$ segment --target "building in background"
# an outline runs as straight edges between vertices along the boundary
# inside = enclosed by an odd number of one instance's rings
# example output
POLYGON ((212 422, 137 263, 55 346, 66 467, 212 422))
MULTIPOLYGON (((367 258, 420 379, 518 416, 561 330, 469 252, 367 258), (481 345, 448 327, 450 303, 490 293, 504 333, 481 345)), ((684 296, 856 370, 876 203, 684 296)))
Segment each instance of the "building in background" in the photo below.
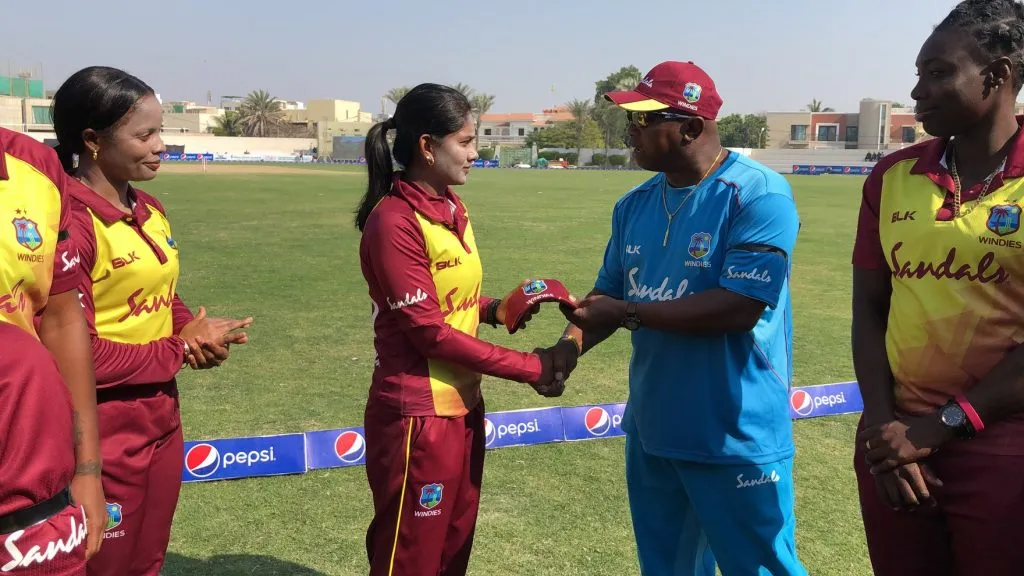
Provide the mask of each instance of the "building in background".
POLYGON ((480 118, 479 147, 493 147, 499 144, 514 146, 523 146, 528 135, 551 124, 573 120, 573 117, 566 106, 557 106, 537 113, 533 112, 500 114, 485 114, 480 118))
MULTIPOLYGON (((767 148, 802 149, 831 149, 888 150, 899 149, 929 138, 915 118, 913 108, 898 107, 893 101, 869 99, 862 99, 857 112, 771 112, 766 114, 768 129, 767 148)), ((1024 104, 1018 104, 1018 114, 1024 113, 1024 104)))

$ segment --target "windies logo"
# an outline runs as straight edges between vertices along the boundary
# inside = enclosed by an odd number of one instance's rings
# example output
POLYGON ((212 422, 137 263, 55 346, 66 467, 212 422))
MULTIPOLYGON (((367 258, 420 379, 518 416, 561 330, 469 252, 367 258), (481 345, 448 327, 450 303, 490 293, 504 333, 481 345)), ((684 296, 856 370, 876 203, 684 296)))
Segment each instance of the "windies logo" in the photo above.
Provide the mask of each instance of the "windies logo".
POLYGON ((686 84, 682 94, 685 100, 691 103, 695 103, 701 98, 702 88, 700 85, 691 82, 686 84))
POLYGON ((998 205, 991 208, 986 225, 989 230, 999 236, 1004 236, 1015 233, 1019 230, 1020 226, 1021 206, 1014 204, 998 205))
POLYGON ((15 231, 17 243, 31 251, 34 251, 42 245, 42 238, 35 222, 26 218, 17 218, 12 221, 15 231))
POLYGON ((699 232, 692 235, 688 249, 689 254, 696 259, 700 259, 707 255, 711 250, 712 237, 711 234, 704 232, 699 232))
POLYGON ((523 289, 524 295, 532 295, 539 294, 543 292, 548 288, 545 282, 541 280, 534 280, 524 285, 523 289))

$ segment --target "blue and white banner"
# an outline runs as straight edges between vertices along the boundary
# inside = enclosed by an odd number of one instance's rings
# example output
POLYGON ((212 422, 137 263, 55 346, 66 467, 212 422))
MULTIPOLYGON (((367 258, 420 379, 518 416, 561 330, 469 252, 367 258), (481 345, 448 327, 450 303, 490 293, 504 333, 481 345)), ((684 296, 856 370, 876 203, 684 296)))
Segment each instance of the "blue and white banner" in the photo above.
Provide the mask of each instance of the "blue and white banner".
POLYGON ((854 175, 866 175, 871 173, 873 166, 857 165, 816 165, 812 164, 806 165, 795 165, 792 166, 792 174, 799 175, 820 175, 831 174, 854 175))
POLYGON ((303 473, 307 472, 304 434, 288 434, 282 435, 185 442, 185 461, 182 477, 183 482, 206 481, 303 473))
POLYGON ((625 408, 625 403, 589 406, 569 407, 562 408, 562 418, 564 429, 564 440, 573 441, 624 436, 621 424, 625 408))
MULTIPOLYGON (((365 465, 366 441, 362 426, 313 431, 300 434, 192 441, 185 443, 185 464, 182 474, 183 482, 194 482, 304 473, 310 470, 359 466, 365 465)), ((621 426, 626 403, 607 404, 518 410, 488 413, 484 419, 486 449, 621 437, 624 433, 621 426)), ((857 383, 853 381, 793 388, 790 393, 790 412, 793 420, 862 412, 863 404, 857 383)))
POLYGON ((790 411, 792 418, 797 419, 855 413, 863 411, 863 403, 857 382, 844 382, 840 383, 794 388, 790 392, 790 411))
POLYGON ((365 465, 366 444, 363 428, 358 427, 308 432, 305 434, 306 442, 305 449, 309 470, 365 465))
POLYGON ((164 153, 162 157, 162 161, 186 161, 195 162, 204 160, 210 162, 214 160, 214 154, 210 153, 164 153))
POLYGON ((512 446, 520 446, 556 442, 560 442, 564 440, 561 408, 543 408, 491 413, 485 417, 485 430, 486 448, 491 449, 512 446))

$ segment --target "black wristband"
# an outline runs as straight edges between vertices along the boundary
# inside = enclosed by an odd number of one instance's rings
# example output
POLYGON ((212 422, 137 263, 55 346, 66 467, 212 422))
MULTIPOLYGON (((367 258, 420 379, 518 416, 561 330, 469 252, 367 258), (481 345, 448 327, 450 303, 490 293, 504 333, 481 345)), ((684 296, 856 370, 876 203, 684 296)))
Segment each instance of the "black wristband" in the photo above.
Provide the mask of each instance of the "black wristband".
POLYGON ((501 299, 494 299, 489 305, 485 317, 485 322, 495 328, 497 328, 498 323, 496 315, 497 313, 497 309, 499 308, 502 301, 501 299))

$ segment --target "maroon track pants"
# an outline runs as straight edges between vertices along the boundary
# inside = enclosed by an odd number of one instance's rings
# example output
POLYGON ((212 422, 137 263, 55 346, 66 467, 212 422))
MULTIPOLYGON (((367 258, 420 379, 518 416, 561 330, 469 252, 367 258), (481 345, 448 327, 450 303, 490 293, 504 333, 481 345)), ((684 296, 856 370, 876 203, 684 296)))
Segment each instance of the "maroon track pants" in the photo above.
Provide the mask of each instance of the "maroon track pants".
MULTIPOLYGON (((938 506, 907 512, 892 511, 880 498, 859 442, 855 451, 854 464, 859 490, 862 515, 872 565, 875 576, 987 576, 1024 574, 1024 456, 988 455, 965 449, 965 443, 954 441, 925 461, 945 486, 928 488, 938 506)), ((999 445, 1001 430, 992 426, 970 442, 999 445)), ((858 431, 864 429, 862 420, 858 431)), ((1019 434, 1019 427, 1011 431, 1019 434)))
POLYGON ((158 576, 163 565, 181 485, 184 451, 177 391, 172 387, 159 388, 135 389, 129 388, 113 393, 101 391, 97 408, 103 461, 103 483, 109 518, 100 552, 88 561, 87 576, 158 576))
MULTIPOLYGON (((69 506, 49 519, 26 529, 9 534, 0 535, 0 574, 15 576, 83 576, 85 572, 85 561, 87 542, 86 525, 84 521, 84 510, 77 506, 69 506)), ((96 529, 92 526, 87 526, 89 531, 96 529)))
POLYGON ((367 533, 366 543, 371 576, 461 576, 466 574, 476 525, 485 454, 484 409, 482 402, 463 418, 405 417, 388 410, 374 407, 371 400, 365 412, 366 472, 373 497, 375 514, 367 533))

